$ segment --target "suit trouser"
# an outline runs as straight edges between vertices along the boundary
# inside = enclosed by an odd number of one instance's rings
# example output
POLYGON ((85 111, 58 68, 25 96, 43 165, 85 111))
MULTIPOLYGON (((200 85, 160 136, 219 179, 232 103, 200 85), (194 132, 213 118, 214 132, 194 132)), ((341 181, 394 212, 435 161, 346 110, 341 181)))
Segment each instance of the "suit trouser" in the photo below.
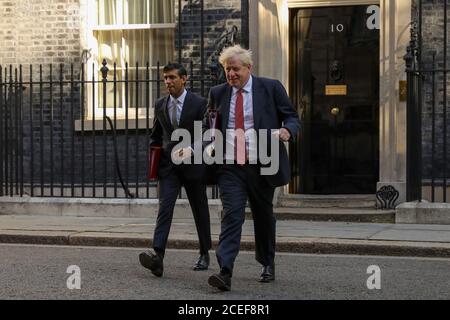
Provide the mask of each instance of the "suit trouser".
POLYGON ((221 199, 223 204, 224 212, 221 225, 221 233, 219 239, 219 243, 216 253, 217 258, 220 268, 225 268, 232 272, 234 266, 234 262, 238 254, 240 247, 242 228, 245 218, 245 207, 248 198, 253 217, 255 240, 255 248, 256 260, 264 266, 273 265, 275 254, 275 236, 276 222, 273 212, 273 206, 272 204, 275 188, 267 184, 265 180, 260 174, 260 167, 257 165, 224 165, 219 174, 218 181, 221 199))
POLYGON ((200 254, 206 254, 211 247, 210 217, 205 184, 198 180, 186 180, 179 174, 173 169, 167 176, 159 180, 159 209, 153 240, 153 248, 164 255, 172 221, 175 204, 182 186, 184 186, 193 214, 199 240, 200 254))

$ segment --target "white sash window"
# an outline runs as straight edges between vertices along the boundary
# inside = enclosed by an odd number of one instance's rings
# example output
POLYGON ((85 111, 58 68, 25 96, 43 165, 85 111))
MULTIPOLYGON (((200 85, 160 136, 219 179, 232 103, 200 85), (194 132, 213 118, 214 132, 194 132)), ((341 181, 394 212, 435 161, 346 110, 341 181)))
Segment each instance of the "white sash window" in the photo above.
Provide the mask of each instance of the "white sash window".
MULTIPOLYGON (((125 118, 125 107, 128 106, 128 116, 131 120, 136 117, 145 119, 147 101, 146 86, 143 81, 136 86, 136 75, 141 80, 146 80, 146 66, 149 62, 150 70, 149 79, 157 80, 157 64, 159 60, 161 67, 173 59, 174 54, 175 12, 175 5, 174 0, 92 0, 94 8, 89 10, 90 40, 89 46, 92 50, 92 55, 87 67, 88 82, 94 78, 101 81, 102 75, 100 71, 103 59, 106 59, 109 70, 107 79, 112 81, 114 73, 114 63, 116 63, 116 76, 117 82, 115 99, 113 83, 108 83, 106 94, 106 113, 111 117, 114 113, 114 100, 116 105, 118 118, 125 118), (128 63, 128 89, 124 82, 126 78, 126 63, 128 63)), ((103 118, 103 107, 104 103, 103 84, 94 86, 88 85, 88 104, 87 117, 91 119, 103 118)), ((150 82, 149 103, 151 108, 156 97, 157 87, 156 82, 150 82)))

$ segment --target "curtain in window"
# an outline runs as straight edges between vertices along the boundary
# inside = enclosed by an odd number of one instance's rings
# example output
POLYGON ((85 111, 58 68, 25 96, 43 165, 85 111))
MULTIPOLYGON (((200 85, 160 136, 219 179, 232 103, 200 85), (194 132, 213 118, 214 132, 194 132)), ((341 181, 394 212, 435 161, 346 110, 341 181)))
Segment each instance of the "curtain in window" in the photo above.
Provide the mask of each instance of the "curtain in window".
MULTIPOLYGON (((95 35, 98 42, 98 65, 101 69, 103 59, 106 59, 107 65, 110 71, 108 74, 108 80, 113 80, 114 66, 116 62, 118 71, 117 69, 116 77, 117 81, 121 81, 123 77, 121 69, 125 67, 125 61, 120 57, 123 57, 122 36, 122 31, 97 31, 95 35)), ((107 88, 107 107, 114 107, 114 88, 113 84, 108 83, 107 88)), ((119 108, 123 107, 121 102, 123 95, 123 89, 124 87, 122 83, 118 82, 117 84, 116 99, 116 104, 119 108)), ((99 87, 99 107, 103 107, 103 88, 101 84, 99 87)), ((98 74, 98 79, 103 78, 99 69, 98 74)))
POLYGON ((123 18, 124 24, 144 24, 148 23, 148 0, 123 0, 123 18))
POLYGON ((111 25, 121 23, 121 21, 118 21, 117 16, 118 18, 118 14, 117 1, 115 0, 97 0, 97 24, 100 25, 111 25))
MULTIPOLYGON (((150 67, 156 67, 158 60, 162 66, 172 60, 174 52, 174 28, 153 28, 151 29, 131 29, 108 31, 96 31, 95 35, 98 42, 98 64, 101 68, 101 61, 105 58, 111 71, 114 63, 117 63, 118 79, 125 79, 125 63, 128 62, 128 80, 135 80, 137 72, 140 79, 145 79, 145 68, 148 61, 150 67), (139 68, 135 69, 138 62, 139 68)), ((151 24, 174 23, 175 15, 174 0, 97 0, 98 18, 99 25, 116 25, 151 24)), ((140 96, 138 106, 144 106, 144 89, 141 85, 137 90, 135 83, 130 83, 129 90, 129 106, 133 108, 136 104, 136 95, 140 96)), ((108 107, 112 106, 113 88, 108 87, 107 94, 108 107)), ((150 74, 150 79, 156 79, 156 74, 153 70, 150 74)), ((124 89, 124 85, 118 85, 118 90, 124 89)), ((153 86, 152 91, 156 91, 156 86, 153 86)), ((103 93, 99 91, 100 99, 103 93)))
MULTIPOLYGON (((159 29, 143 29, 112 31, 96 31, 99 48, 99 62, 100 64, 104 57, 109 65, 116 62, 119 67, 125 67, 124 63, 128 62, 130 66, 135 66, 137 61, 142 66, 149 62, 150 66, 155 66, 158 60, 162 64, 166 63, 171 60, 174 52, 174 30, 171 28, 163 28, 159 29)), ((149 0, 151 5, 150 12, 151 19, 150 23, 172 23, 174 20, 174 0, 149 0)), ((127 14, 127 19, 130 24, 141 23, 146 15, 147 11, 147 1, 143 0, 119 0, 123 2, 123 9, 127 14)), ((118 18, 116 0, 98 0, 99 18, 99 22, 105 22, 105 24, 115 24, 120 22, 118 18)))
POLYGON ((174 12, 175 14, 174 1, 172 0, 150 0, 150 19, 149 23, 175 23, 175 17, 174 12))
MULTIPOLYGON (((109 65, 116 62, 119 67, 124 68, 127 61, 132 68, 137 62, 142 66, 149 62, 150 66, 155 66, 158 60, 162 64, 166 63, 172 59, 174 48, 174 30, 171 28, 162 29, 143 29, 112 31, 97 31, 97 37, 99 48, 99 62, 100 64, 104 57, 109 65)), ((118 0, 122 2, 122 6, 124 13, 125 24, 158 23, 172 23, 174 20, 174 0, 118 0), (150 21, 145 21, 148 10, 147 4, 150 1, 150 21)), ((99 24, 114 24, 121 23, 119 17, 117 10, 116 0, 98 0, 99 20, 99 24)))
POLYGON ((130 24, 147 24, 170 23, 175 23, 175 13, 174 0, 97 0, 97 25, 130 24))

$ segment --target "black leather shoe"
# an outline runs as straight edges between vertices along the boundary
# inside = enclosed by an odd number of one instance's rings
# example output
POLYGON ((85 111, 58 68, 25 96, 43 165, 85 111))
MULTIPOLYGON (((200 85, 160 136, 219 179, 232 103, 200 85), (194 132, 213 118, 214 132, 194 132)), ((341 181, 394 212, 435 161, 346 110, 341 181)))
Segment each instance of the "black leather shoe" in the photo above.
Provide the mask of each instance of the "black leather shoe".
POLYGON ((217 288, 222 291, 230 291, 231 289, 231 275, 228 273, 220 272, 220 273, 210 276, 208 280, 208 284, 212 286, 217 288))
POLYGON ((275 270, 274 266, 264 266, 261 273, 260 277, 259 282, 267 283, 275 280, 275 270))
POLYGON ((195 265, 194 264, 193 270, 197 271, 206 270, 208 269, 210 260, 208 252, 207 254, 201 254, 198 259, 198 260, 195 265))
POLYGON ((151 270, 151 271, 155 276, 160 277, 163 275, 163 258, 159 255, 155 253, 150 250, 143 252, 139 255, 139 260, 142 266, 146 268, 151 270))

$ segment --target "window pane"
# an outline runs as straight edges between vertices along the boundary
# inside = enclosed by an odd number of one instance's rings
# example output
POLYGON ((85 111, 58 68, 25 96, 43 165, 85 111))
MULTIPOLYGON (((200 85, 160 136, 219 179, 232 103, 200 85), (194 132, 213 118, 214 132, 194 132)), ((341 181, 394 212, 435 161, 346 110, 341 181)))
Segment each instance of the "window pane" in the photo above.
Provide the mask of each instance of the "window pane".
MULTIPOLYGON (((128 85, 128 104, 129 108, 147 108, 147 103, 150 109, 153 107, 155 99, 157 98, 158 84, 156 70, 149 70, 149 82, 146 81, 146 69, 137 70, 128 70, 128 77, 129 80, 128 85), (135 77, 138 76, 138 79, 135 77)), ((160 75, 160 80, 159 84, 161 96, 165 94, 165 86, 160 75)))
MULTIPOLYGON (((124 108, 125 104, 126 90, 128 90, 128 108, 147 108, 147 102, 150 109, 154 106, 154 102, 158 97, 158 83, 159 87, 160 96, 163 96, 167 94, 163 79, 162 78, 162 67, 160 73, 160 82, 157 81, 157 71, 149 69, 149 80, 147 82, 146 69, 141 69, 137 71, 134 69, 128 69, 128 85, 125 85, 125 70, 117 70, 116 83, 116 94, 114 98, 113 70, 110 70, 108 74, 108 81, 106 85, 106 107, 111 109, 114 108, 114 99, 116 99, 116 106, 117 110, 124 108), (136 81, 136 75, 138 75, 138 79, 136 81)), ((99 81, 98 88, 98 108, 102 109, 104 105, 104 84, 101 82, 102 76, 101 72, 98 72, 98 77, 99 81)))
POLYGON ((141 66, 145 64, 149 59, 150 35, 150 30, 123 30, 123 37, 125 42, 124 55, 125 53, 124 60, 128 62, 130 67, 135 67, 136 61, 141 66))
POLYGON ((96 0, 96 11, 97 9, 96 19, 97 25, 131 24, 144 24, 171 23, 175 23, 175 0, 96 0))
MULTIPOLYGON (((147 103, 146 94, 146 85, 145 81, 146 77, 146 70, 140 70, 138 71, 134 70, 129 70, 128 74, 129 78, 129 108, 136 108, 136 106, 139 108, 145 108, 147 103), (136 76, 138 76, 138 80, 136 82, 136 76)), ((149 106, 151 103, 149 101, 149 106)))
POLYGON ((150 19, 149 23, 153 24, 158 23, 175 23, 175 9, 174 0, 150 0, 150 19))
POLYGON ((140 67, 145 67, 148 61, 150 66, 156 66, 158 61, 162 66, 173 60, 175 50, 174 43, 174 29, 153 29, 149 30, 135 30, 113 31, 95 31, 94 35, 97 39, 99 44, 98 59, 99 66, 105 58, 109 68, 112 69, 113 64, 116 63, 118 68, 125 68, 125 62, 128 62, 130 68, 135 67, 137 62, 140 67), (126 47, 121 47, 124 41, 126 47))
POLYGON ((97 24, 98 25, 105 25, 120 24, 123 22, 119 21, 119 14, 117 6, 116 0, 96 0, 97 4, 96 6, 97 10, 96 20, 97 24))
MULTIPOLYGON (((98 67, 98 80, 102 79, 100 70, 103 59, 106 59, 109 70, 105 96, 103 92, 104 88, 101 82, 97 85, 98 108, 103 108, 105 98, 107 108, 113 108, 115 98, 117 110, 124 108, 126 95, 129 108, 136 108, 145 109, 148 103, 152 109, 159 88, 160 95, 167 94, 162 78, 158 84, 155 67, 159 61, 161 68, 173 59, 175 51, 175 28, 162 28, 160 29, 149 29, 94 31, 93 33, 98 42, 98 55, 97 59, 98 67), (113 78, 114 62, 118 65, 116 90, 114 90, 113 78), (128 63, 128 85, 121 81, 125 80, 125 63, 128 63), (150 68, 150 82, 146 82, 146 66, 148 62, 150 68), (138 86, 136 82, 136 75, 138 75, 138 86), (138 70, 135 69, 138 62, 138 70)), ((97 18, 98 25, 132 24, 144 24, 175 23, 175 0, 96 0, 97 18)))
POLYGON ((144 24, 148 23, 148 0, 123 0, 123 16, 124 24, 144 24))
POLYGON ((156 66, 158 61, 159 61, 162 66, 173 60, 175 49, 175 29, 154 29, 150 31, 151 37, 150 35, 151 42, 149 55, 151 60, 150 61, 151 65, 156 66))
POLYGON ((103 59, 106 59, 108 66, 111 70, 115 61, 117 63, 118 67, 122 67, 121 63, 122 41, 122 31, 95 31, 94 34, 98 41, 99 46, 98 55, 98 64, 101 65, 103 59))
POLYGON ((152 66, 156 66, 158 61, 163 65, 173 60, 174 48, 174 29, 153 29, 151 30, 127 30, 123 31, 123 37, 125 41, 125 53, 124 60, 129 62, 129 67, 135 67, 137 62, 140 66, 145 66, 147 62, 152 66))
POLYGON ((159 85, 159 97, 158 94, 158 89, 157 74, 157 70, 152 70, 151 73, 152 78, 155 82, 152 82, 151 92, 152 96, 152 106, 154 105, 154 101, 159 98, 163 96, 167 95, 167 90, 163 80, 163 73, 162 71, 163 67, 160 68, 160 73, 159 80, 160 78, 159 85))
MULTIPOLYGON (((106 108, 114 108, 114 98, 116 101, 116 108, 119 109, 123 108, 124 83, 120 82, 123 78, 122 75, 122 71, 117 70, 116 81, 116 94, 114 97, 114 71, 111 66, 108 76, 108 81, 106 85, 106 108)), ((103 83, 98 83, 98 98, 99 108, 104 108, 104 99, 103 101, 104 93, 104 87, 103 83)), ((101 82, 102 76, 101 72, 98 72, 98 78, 101 82)))

